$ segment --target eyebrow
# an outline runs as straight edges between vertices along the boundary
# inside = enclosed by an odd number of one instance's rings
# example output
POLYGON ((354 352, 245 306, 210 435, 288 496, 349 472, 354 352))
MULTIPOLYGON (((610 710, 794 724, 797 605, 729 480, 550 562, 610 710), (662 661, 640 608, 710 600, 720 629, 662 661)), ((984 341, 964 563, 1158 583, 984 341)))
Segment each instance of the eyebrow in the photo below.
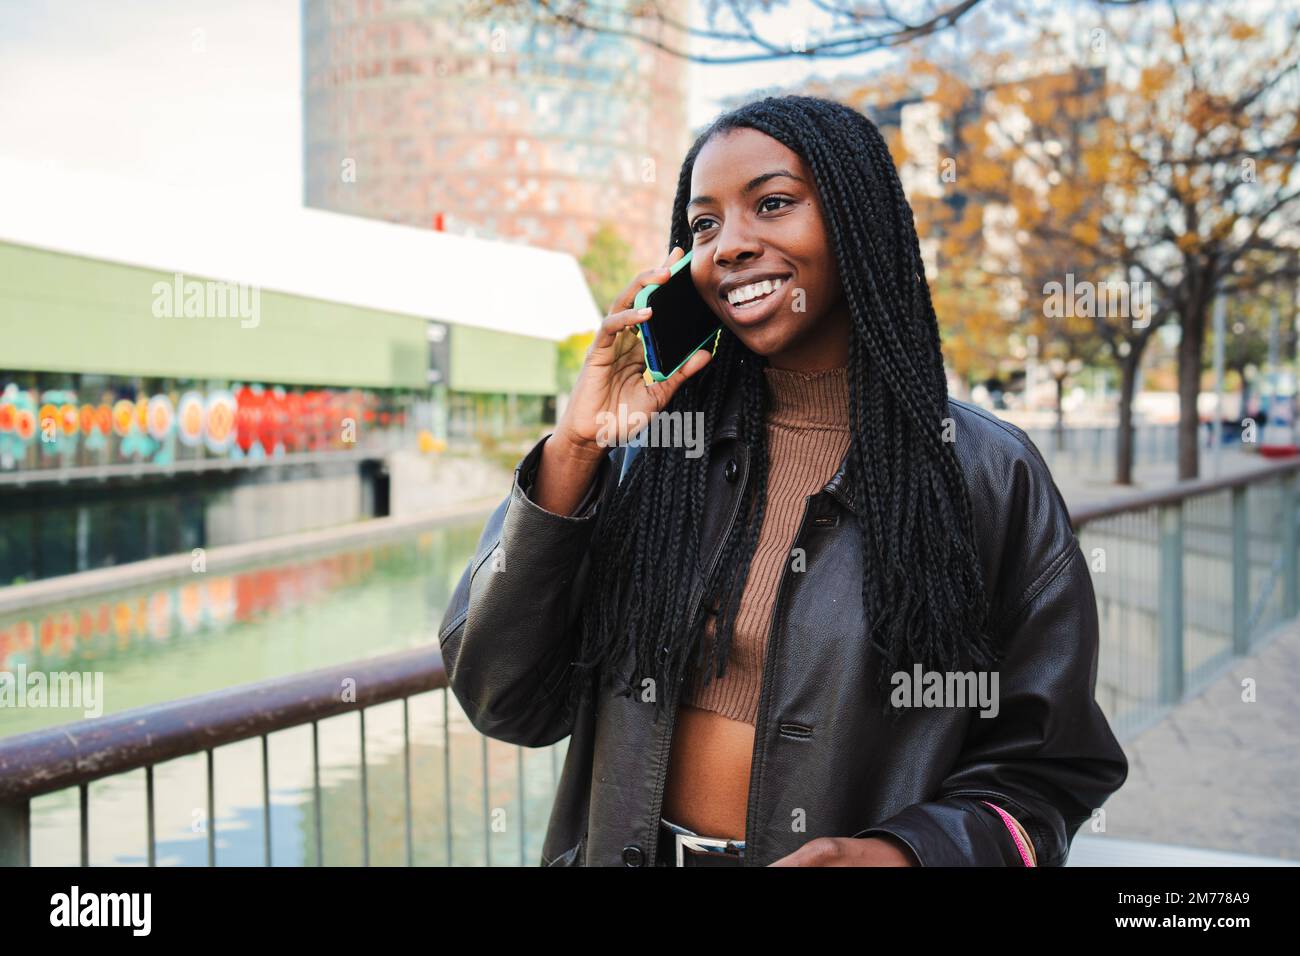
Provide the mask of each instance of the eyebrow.
MULTIPOLYGON (((742 195, 747 194, 768 180, 779 177, 788 177, 804 184, 804 179, 784 169, 767 172, 755 177, 748 182, 742 191, 742 195)), ((716 202, 715 196, 701 195, 692 198, 687 204, 687 208, 693 206, 716 202)))

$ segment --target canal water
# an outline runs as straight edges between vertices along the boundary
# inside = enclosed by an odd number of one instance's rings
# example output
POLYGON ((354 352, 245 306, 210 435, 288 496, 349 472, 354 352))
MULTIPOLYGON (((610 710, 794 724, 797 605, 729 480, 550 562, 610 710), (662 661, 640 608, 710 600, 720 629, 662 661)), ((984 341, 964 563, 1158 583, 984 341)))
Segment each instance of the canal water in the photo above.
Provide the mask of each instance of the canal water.
MULTIPOLYGON (((485 516, 387 541, 216 574, 193 574, 124 591, 0 617, 0 670, 102 673, 103 715, 438 642, 436 634, 449 598, 477 542, 485 516)), ((453 694, 439 690, 409 698, 412 859, 416 865, 536 865, 566 740, 550 748, 527 749, 484 738, 469 725, 453 694)), ((214 750, 215 821, 207 820, 207 757, 203 753, 158 764, 154 771, 156 847, 158 865, 207 865, 210 826, 215 830, 216 865, 262 865, 269 831, 272 866, 317 864, 311 726, 306 725, 269 736, 270 826, 265 827, 261 740, 255 739, 214 750)), ((406 865, 406 783, 402 701, 368 708, 365 719, 365 802, 362 797, 361 720, 356 712, 319 721, 322 865, 359 865, 368 853, 371 865, 406 865)), ((88 787, 90 865, 147 864, 146 790, 144 769, 94 782, 88 787)), ((80 860, 78 788, 38 797, 32 803, 33 865, 76 865, 80 860)), ((2 707, 0 737, 87 719, 80 709, 2 707)))

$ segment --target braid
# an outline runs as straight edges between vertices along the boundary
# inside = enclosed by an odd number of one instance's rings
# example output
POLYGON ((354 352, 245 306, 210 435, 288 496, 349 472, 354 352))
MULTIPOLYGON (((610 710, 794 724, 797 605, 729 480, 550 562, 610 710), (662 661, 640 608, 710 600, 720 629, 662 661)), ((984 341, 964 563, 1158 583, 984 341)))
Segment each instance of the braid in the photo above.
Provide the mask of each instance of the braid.
POLYGON ((756 355, 746 356, 742 369, 747 370, 742 388, 741 441, 750 448, 751 480, 746 482, 747 494, 741 504, 741 514, 746 519, 736 524, 743 534, 730 535, 718 565, 722 570, 720 592, 722 602, 715 631, 711 673, 722 676, 729 652, 734 624, 739 608, 740 593, 747 578, 765 513, 768 464, 765 421, 768 404, 768 397, 761 370, 767 361, 756 355))
MULTIPOLYGON (((733 129, 751 128, 767 134, 805 158, 815 182, 851 322, 849 350, 849 445, 846 476, 858 514, 863 560, 863 637, 878 653, 877 693, 883 714, 898 713, 889 704, 891 675, 911 663, 948 671, 995 663, 1001 654, 984 630, 988 612, 968 490, 954 448, 942 435, 949 406, 939 331, 913 218, 886 143, 871 120, 847 106, 813 96, 767 97, 722 115, 699 136, 683 161, 673 205, 669 248, 693 246, 685 211, 695 159, 709 139, 733 129)), ((653 692, 657 715, 675 687, 703 664, 707 620, 715 617, 707 676, 724 674, 740 601, 765 515, 768 478, 766 362, 723 327, 713 359, 701 372, 681 385, 665 412, 703 413, 705 453, 692 460, 674 448, 643 447, 599 513, 590 556, 591 579, 582 613, 582 640, 576 667, 622 682, 624 694, 653 692), (704 567, 701 542, 711 455, 708 436, 716 434, 727 394, 740 392, 739 441, 748 448, 748 474, 738 512, 712 568, 704 567), (701 582, 698 606, 691 606, 695 582, 701 582)), ((575 679, 571 706, 595 684, 575 679)))

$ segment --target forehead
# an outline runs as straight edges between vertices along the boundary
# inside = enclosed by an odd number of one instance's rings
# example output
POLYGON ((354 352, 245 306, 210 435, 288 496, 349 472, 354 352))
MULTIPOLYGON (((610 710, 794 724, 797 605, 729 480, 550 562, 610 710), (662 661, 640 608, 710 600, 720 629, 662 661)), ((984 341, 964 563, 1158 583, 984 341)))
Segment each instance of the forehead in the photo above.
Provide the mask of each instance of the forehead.
MULTIPOLYGON (((802 159, 798 154, 767 134, 747 127, 715 135, 700 150, 693 165, 691 181, 691 194, 709 193, 714 195, 731 190, 740 190, 752 177, 774 170, 784 168, 810 182, 810 176, 802 159)), ((790 180, 782 180, 788 185, 790 180)))

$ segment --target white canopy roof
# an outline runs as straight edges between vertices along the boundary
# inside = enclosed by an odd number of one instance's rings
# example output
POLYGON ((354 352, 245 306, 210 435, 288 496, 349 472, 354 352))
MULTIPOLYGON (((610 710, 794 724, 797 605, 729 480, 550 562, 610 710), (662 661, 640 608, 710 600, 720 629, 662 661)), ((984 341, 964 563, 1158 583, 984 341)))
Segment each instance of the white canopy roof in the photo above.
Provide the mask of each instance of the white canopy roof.
POLYGON ((263 289, 557 341, 573 333, 596 329, 601 316, 575 258, 570 254, 511 243, 466 237, 302 207, 293 203, 250 207, 231 189, 198 190, 0 159, 0 241, 182 274, 246 284, 263 289))

